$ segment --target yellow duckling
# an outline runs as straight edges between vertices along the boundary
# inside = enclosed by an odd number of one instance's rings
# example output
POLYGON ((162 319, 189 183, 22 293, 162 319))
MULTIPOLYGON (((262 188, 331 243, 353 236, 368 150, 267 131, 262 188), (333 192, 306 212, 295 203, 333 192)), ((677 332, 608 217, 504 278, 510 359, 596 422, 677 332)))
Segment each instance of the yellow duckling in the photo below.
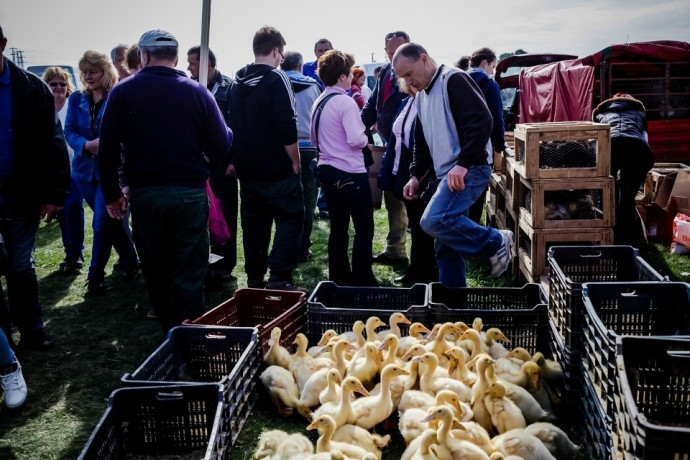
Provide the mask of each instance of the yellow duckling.
POLYGON ((502 331, 498 328, 492 327, 485 332, 484 343, 489 354, 493 359, 497 359, 509 353, 508 350, 499 342, 510 343, 510 339, 506 337, 502 331))
POLYGON ((340 373, 336 368, 328 369, 327 378, 327 387, 319 393, 319 401, 322 405, 328 402, 334 402, 340 400, 341 390, 340 386, 342 383, 342 377, 340 373))
POLYGON ((491 442, 496 450, 506 456, 516 456, 531 460, 557 460, 549 451, 540 439, 522 429, 514 429, 493 437, 491 442))
POLYGON ((348 377, 343 380, 341 388, 341 399, 337 402, 330 402, 322 405, 315 410, 312 414, 312 420, 315 420, 322 415, 328 415, 332 417, 336 424, 336 428, 346 424, 353 424, 355 420, 355 413, 352 404, 352 396, 354 392, 367 396, 369 395, 368 391, 364 388, 360 381, 355 377, 348 377))
POLYGON ((450 334, 460 336, 461 334, 460 330, 454 323, 446 322, 440 326, 437 337, 433 340, 430 340, 425 346, 428 351, 434 353, 443 365, 447 365, 449 359, 445 356, 445 352, 455 344, 454 342, 449 342, 446 337, 450 334))
POLYGON ((488 393, 484 398, 485 405, 491 417, 492 424, 494 425, 499 434, 515 428, 526 428, 525 418, 520 409, 513 401, 506 397, 506 387, 501 381, 490 384, 488 393))
POLYGON ((457 394, 461 401, 470 401, 472 396, 470 388, 460 381, 447 377, 437 377, 434 374, 438 366, 438 359, 433 352, 428 352, 412 359, 425 366, 424 370, 419 379, 420 390, 434 395, 438 392, 445 389, 450 390, 457 394))
POLYGON ((364 335, 364 331, 366 326, 364 322, 360 320, 358 320, 353 323, 352 331, 345 332, 338 337, 341 339, 349 340, 348 341, 357 347, 357 349, 363 347, 366 342, 364 335))
POLYGON ((409 350, 413 345, 420 344, 424 337, 422 334, 427 334, 432 333, 426 326, 419 322, 413 322, 410 326, 407 336, 404 336, 399 339, 398 344, 397 355, 402 358, 409 350))
POLYGON ((300 394, 302 393, 305 383, 309 378, 317 369, 317 368, 314 358, 307 353, 308 339, 304 334, 298 333, 295 338, 293 343, 297 345, 297 348, 295 352, 291 357, 288 368, 295 378, 300 394))
MULTIPOLYGON (((505 386, 507 393, 507 398, 513 401, 520 409, 527 423, 531 423, 538 421, 549 419, 549 413, 545 411, 536 399, 527 389, 515 384, 501 379, 501 383, 505 386)), ((491 384, 500 380, 495 376, 494 362, 493 360, 487 364, 485 372, 487 381, 491 384)))
POLYGON ((374 380, 378 373, 380 361, 378 351, 376 345, 368 341, 364 348, 364 355, 360 357, 355 356, 348 366, 345 375, 357 377, 364 386, 369 389, 373 388, 374 384, 374 380))
POLYGON ((471 353, 470 358, 471 360, 475 358, 482 353, 487 353, 486 347, 485 343, 481 339, 480 335, 475 329, 467 329, 460 337, 461 341, 469 340, 472 344, 471 349, 471 353))
POLYGON ((382 341, 378 348, 378 351, 388 350, 385 357, 380 366, 381 371, 386 365, 391 364, 403 365, 402 359, 397 356, 397 351, 399 339, 395 334, 391 333, 386 336, 382 341))
POLYGON ((329 452, 333 449, 337 449, 348 457, 361 458, 368 453, 365 449, 356 445, 344 442, 336 441, 331 440, 336 429, 336 421, 329 415, 319 415, 311 424, 307 426, 307 430, 311 430, 318 429, 320 433, 316 446, 316 452, 329 452))
POLYGON ((308 353, 314 357, 315 357, 322 353, 322 348, 330 342, 334 338, 338 336, 338 333, 332 329, 327 329, 322 335, 320 339, 315 346, 309 348, 308 353))
POLYGON ((281 334, 282 330, 278 327, 274 327, 271 332, 268 344, 270 349, 264 354, 263 359, 267 366, 277 365, 286 369, 289 369, 291 359, 290 354, 287 349, 280 344, 281 334))
POLYGON ((374 434, 363 428, 352 424, 347 424, 338 428, 332 436, 332 441, 337 441, 344 442, 356 445, 372 453, 377 460, 381 460, 381 449, 390 443, 391 436, 388 434, 384 436, 374 434))
POLYGON ((523 363, 531 359, 529 352, 525 349, 521 347, 515 347, 505 355, 495 360, 495 370, 498 375, 507 374, 515 374, 519 373, 523 363))
POLYGON ((281 366, 271 365, 260 375, 261 382, 268 391, 269 395, 276 406, 281 416, 289 416, 293 414, 293 408, 298 407, 299 394, 297 384, 291 372, 281 366))
POLYGON ((437 434, 437 441, 440 447, 438 450, 432 447, 432 451, 438 455, 440 459, 444 459, 483 460, 488 460, 488 455, 480 448, 470 442, 454 438, 449 433, 453 416, 450 408, 446 406, 435 406, 430 412, 422 421, 427 422, 434 420, 439 420, 441 421, 437 434))
POLYGON ((257 448, 252 458, 255 460, 270 460, 273 455, 275 455, 280 445, 288 436, 287 432, 280 430, 271 430, 261 432, 258 443, 257 448))
POLYGON ((488 355, 483 354, 479 354, 476 361, 477 375, 478 376, 477 380, 471 389, 472 393, 471 405, 475 421, 481 425, 488 433, 492 428, 492 424, 490 415, 486 408, 484 401, 484 397, 489 387, 489 383, 486 376, 486 369, 489 364, 494 362, 488 355))
POLYGON ((464 383, 470 387, 477 381, 477 374, 469 370, 466 364, 467 354, 465 350, 457 346, 453 346, 446 351, 446 355, 450 356, 449 371, 449 376, 464 383), (451 370, 451 365, 452 367, 452 373, 451 370))
POLYGON ((486 429, 485 429, 475 421, 470 420, 461 422, 462 429, 451 429, 450 433, 454 438, 468 441, 479 447, 489 456, 494 450, 489 434, 486 429))
POLYGON ((381 373, 381 389, 380 394, 363 397, 358 399, 353 402, 352 406, 355 413, 355 424, 366 429, 370 429, 387 419, 391 414, 394 408, 391 396, 391 382, 395 376, 406 375, 409 373, 401 367, 394 364, 388 364, 381 373))
POLYGON ((376 334, 379 341, 384 340, 387 335, 393 333, 397 338, 401 338, 402 336, 399 324, 403 324, 410 325, 411 323, 409 319, 401 312, 395 312, 390 315, 389 320, 389 329, 381 331, 376 334))
POLYGON ((571 441, 565 432, 554 424, 547 422, 538 422, 529 425, 525 428, 525 432, 533 435, 542 441, 545 446, 553 456, 559 459, 568 459, 577 457, 579 446, 571 441))
POLYGON ((314 453, 314 447, 309 439, 301 433, 291 433, 286 439, 282 441, 277 450, 275 455, 270 460, 292 460, 306 456, 314 453))
POLYGON ((436 434, 436 430, 432 429, 425 429, 419 436, 419 443, 411 447, 408 447, 401 458, 412 460, 438 460, 438 457, 430 451, 430 448, 437 443, 436 434))
POLYGON ((563 377, 563 370, 560 364, 553 360, 547 359, 544 356, 542 352, 537 352, 531 357, 532 361, 536 363, 541 369, 543 378, 549 381, 560 381, 563 377))
POLYGON ((506 456, 500 452, 494 452, 494 453, 490 455, 490 460, 525 460, 523 457, 511 455, 506 456))

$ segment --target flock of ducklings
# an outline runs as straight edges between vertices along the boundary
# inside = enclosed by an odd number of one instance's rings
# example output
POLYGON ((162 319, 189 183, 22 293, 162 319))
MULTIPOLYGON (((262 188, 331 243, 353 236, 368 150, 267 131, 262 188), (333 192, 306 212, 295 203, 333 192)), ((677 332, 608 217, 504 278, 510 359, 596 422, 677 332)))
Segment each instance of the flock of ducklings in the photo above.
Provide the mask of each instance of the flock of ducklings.
POLYGON ((280 344, 281 330, 274 327, 264 359, 267 367, 260 378, 281 416, 290 416, 296 410, 309 421, 306 430, 318 430, 320 436, 315 447, 304 434, 273 430, 262 433, 253 459, 287 460, 354 459, 381 460, 383 448, 390 442, 390 435, 381 436, 375 432, 378 425, 388 429, 396 423, 407 445, 401 460, 441 459, 514 460, 571 459, 579 449, 560 428, 553 424, 556 419, 553 410, 558 401, 549 384, 563 377, 561 367, 538 352, 532 356, 523 348, 506 349, 503 343, 511 342, 497 327, 484 330, 481 318, 476 318, 470 328, 464 322, 436 324, 431 331, 421 323, 411 323, 401 312, 390 315, 389 329, 376 333, 376 329, 387 326, 379 317, 371 316, 366 322, 356 321, 351 332, 339 334, 332 330, 326 331, 317 345, 308 349, 307 337, 300 333, 295 337, 296 351, 292 355, 280 344), (400 324, 409 324, 409 335, 401 336, 400 324))

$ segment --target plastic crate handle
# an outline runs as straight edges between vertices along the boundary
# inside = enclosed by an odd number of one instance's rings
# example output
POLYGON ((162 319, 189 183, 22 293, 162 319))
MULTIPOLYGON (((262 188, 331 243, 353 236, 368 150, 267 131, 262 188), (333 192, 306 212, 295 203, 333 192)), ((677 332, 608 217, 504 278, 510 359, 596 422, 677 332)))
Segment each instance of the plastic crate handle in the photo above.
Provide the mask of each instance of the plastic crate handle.
POLYGON ((668 356, 672 357, 673 358, 686 359, 690 359, 690 350, 674 350, 669 349, 667 352, 668 356))
POLYGON ((184 393, 180 391, 176 391, 170 392, 158 391, 156 397, 156 399, 161 402, 170 401, 181 401, 184 397, 184 393))

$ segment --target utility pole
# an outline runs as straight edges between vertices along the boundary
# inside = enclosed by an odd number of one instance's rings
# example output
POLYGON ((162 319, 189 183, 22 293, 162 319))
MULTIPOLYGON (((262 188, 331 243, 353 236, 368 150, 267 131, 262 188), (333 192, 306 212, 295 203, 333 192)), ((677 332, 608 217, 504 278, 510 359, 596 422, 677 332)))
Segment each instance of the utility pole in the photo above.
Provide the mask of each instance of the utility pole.
POLYGON ((14 47, 10 48, 11 57, 12 61, 16 63, 19 67, 24 68, 24 60, 23 51, 14 47))

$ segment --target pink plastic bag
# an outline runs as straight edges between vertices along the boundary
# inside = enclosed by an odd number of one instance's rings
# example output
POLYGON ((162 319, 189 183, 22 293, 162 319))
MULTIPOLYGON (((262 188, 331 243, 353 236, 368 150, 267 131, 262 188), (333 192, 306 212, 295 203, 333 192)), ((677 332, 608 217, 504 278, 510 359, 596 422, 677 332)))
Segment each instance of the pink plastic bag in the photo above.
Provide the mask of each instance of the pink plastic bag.
POLYGON ((211 188, 208 179, 206 185, 207 194, 209 201, 209 219, 208 224, 210 235, 210 241, 212 245, 223 246, 230 238, 231 234, 223 215, 221 201, 216 197, 211 188))

